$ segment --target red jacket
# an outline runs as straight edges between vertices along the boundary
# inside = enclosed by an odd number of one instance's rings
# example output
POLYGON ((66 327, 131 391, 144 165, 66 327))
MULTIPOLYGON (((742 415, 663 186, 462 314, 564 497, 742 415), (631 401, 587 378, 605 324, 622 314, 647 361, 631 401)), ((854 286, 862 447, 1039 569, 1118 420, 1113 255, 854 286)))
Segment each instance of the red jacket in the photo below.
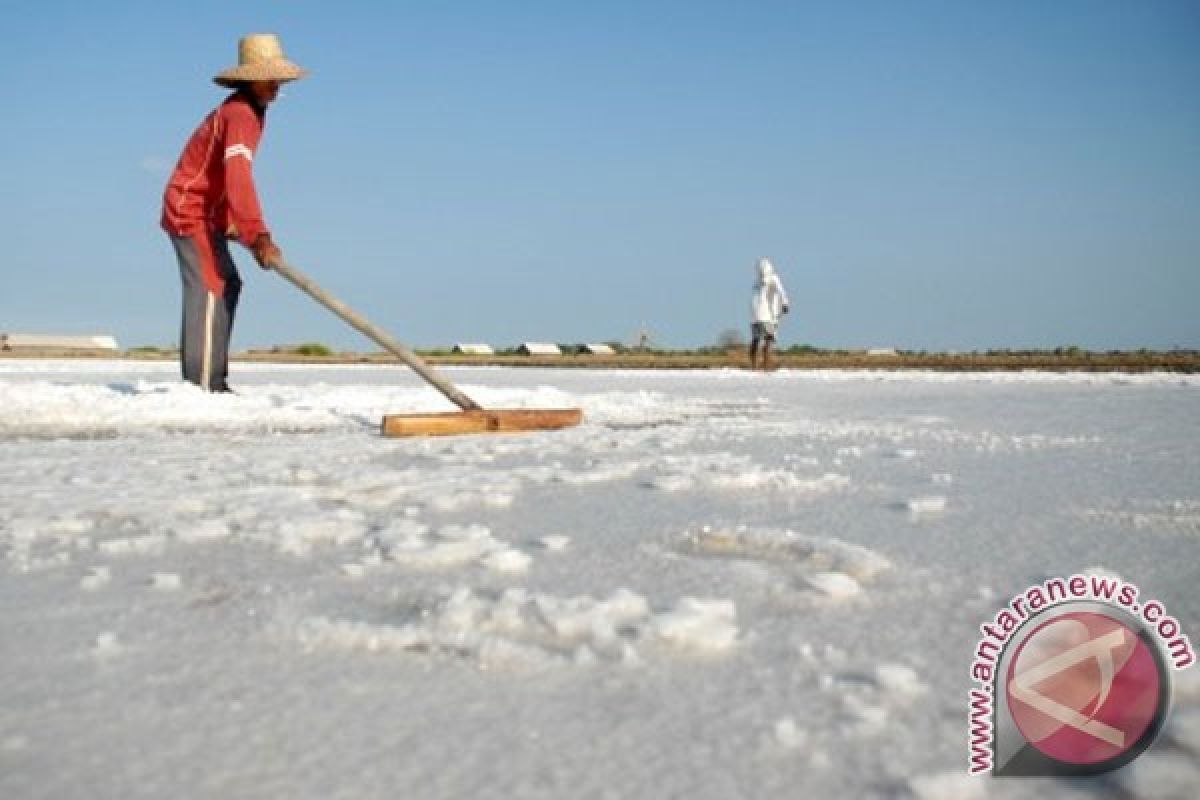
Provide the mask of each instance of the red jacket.
POLYGON ((233 226, 241 243, 249 247, 259 235, 267 232, 252 176, 252 162, 265 125, 265 113, 257 108, 242 93, 234 93, 206 117, 190 138, 165 188, 161 224, 167 232, 176 236, 194 236, 210 230, 223 235, 233 226))

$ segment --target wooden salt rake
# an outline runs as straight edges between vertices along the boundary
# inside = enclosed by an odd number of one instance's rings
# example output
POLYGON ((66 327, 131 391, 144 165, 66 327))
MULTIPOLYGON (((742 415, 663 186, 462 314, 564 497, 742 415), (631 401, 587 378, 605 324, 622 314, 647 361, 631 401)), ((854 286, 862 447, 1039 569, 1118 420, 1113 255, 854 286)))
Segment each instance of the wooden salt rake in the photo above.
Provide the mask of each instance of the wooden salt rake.
POLYGON ((357 330, 397 357, 458 407, 461 411, 384 415, 380 432, 385 436, 396 437, 553 430, 579 425, 582 419, 582 410, 578 408, 558 409, 484 409, 436 372, 414 352, 320 287, 304 274, 281 260, 275 260, 270 267, 357 330))

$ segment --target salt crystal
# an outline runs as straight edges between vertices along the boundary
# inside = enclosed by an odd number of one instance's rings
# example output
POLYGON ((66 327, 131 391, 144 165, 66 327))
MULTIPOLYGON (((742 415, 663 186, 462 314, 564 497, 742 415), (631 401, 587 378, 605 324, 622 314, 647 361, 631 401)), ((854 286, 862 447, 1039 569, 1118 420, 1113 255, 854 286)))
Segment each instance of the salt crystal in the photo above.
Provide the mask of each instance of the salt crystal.
POLYGON ((913 513, 935 513, 944 511, 948 502, 944 496, 923 496, 908 500, 906 504, 907 509, 913 513))
POLYGON ((1168 750, 1158 750, 1144 754, 1126 768, 1114 773, 1117 782, 1128 796, 1149 800, 1175 800, 1179 798, 1195 797, 1197 783, 1200 779, 1200 766, 1193 754, 1168 750))
POLYGON ((737 634, 736 617, 736 607, 732 601, 726 600, 683 597, 673 610, 657 615, 652 622, 653 629, 663 639, 682 646, 709 650, 726 649, 735 643, 737 634))
POLYGON ((201 521, 193 525, 181 528, 175 532, 179 540, 186 543, 196 543, 213 541, 229 537, 232 531, 224 520, 211 519, 201 521))
POLYGON ((983 800, 987 795, 985 779, 956 771, 933 774, 920 775, 909 779, 909 788, 916 800, 983 800))
POLYGON ((808 577, 807 581, 810 586, 828 597, 835 599, 843 599, 855 596, 861 592, 861 586, 857 580, 847 574, 839 572, 821 572, 808 577))
POLYGON ((175 591, 181 588, 182 584, 181 578, 178 574, 170 573, 155 573, 152 577, 151 584, 154 589, 162 591, 175 591))
POLYGON ((880 688, 894 696, 909 697, 923 693, 927 688, 912 668, 901 664, 885 663, 877 666, 875 672, 876 681, 880 688))
POLYGON ((1173 742, 1181 748, 1192 752, 1200 756, 1200 708, 1194 707, 1183 708, 1172 711, 1163 737, 1173 742))
POLYGON ((80 580, 80 587, 85 590, 90 591, 94 591, 108 584, 111 579, 111 573, 109 568, 105 566, 90 567, 88 573, 80 580))
POLYGON ((495 571, 512 573, 517 572, 522 572, 528 569, 533 559, 528 555, 518 550, 508 548, 490 554, 481 560, 484 566, 495 571))
POLYGON ((108 657, 116 654, 121 650, 121 646, 115 633, 111 632, 101 632, 96 638, 92 652, 98 657, 108 657))
POLYGON ((797 728, 795 721, 790 716, 776 721, 774 728, 775 739, 780 745, 788 749, 797 749, 803 746, 807 739, 806 733, 797 728))

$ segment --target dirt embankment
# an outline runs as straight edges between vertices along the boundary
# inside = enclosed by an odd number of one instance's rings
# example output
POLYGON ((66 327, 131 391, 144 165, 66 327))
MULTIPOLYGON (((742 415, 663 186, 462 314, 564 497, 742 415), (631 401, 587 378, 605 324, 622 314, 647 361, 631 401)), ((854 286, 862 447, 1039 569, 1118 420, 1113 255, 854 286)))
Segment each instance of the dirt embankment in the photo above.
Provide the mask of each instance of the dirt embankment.
MULTIPOLYGON (((827 352, 778 355, 775 365, 782 369, 915 369, 951 371, 1012 371, 1016 370, 1160 372, 1200 373, 1200 351, 1178 351, 1162 352, 1138 351, 1109 353, 1064 353, 1044 352, 1022 353, 902 353, 894 355, 868 355, 864 353, 827 352)), ((429 363, 440 366, 483 366, 634 369, 693 369, 746 368, 746 355, 739 351, 735 353, 633 352, 610 355, 571 354, 559 356, 531 356, 504 354, 480 356, 436 353, 420 353, 429 363)), ((252 351, 233 355, 233 361, 252 362, 314 364, 395 364, 397 360, 387 353, 339 353, 331 355, 303 355, 294 353, 252 351)), ((112 353, 48 352, 28 353, 3 352, 0 357, 27 357, 114 358, 112 353)), ((117 356, 137 360, 175 360, 179 355, 166 351, 139 351, 117 356)))

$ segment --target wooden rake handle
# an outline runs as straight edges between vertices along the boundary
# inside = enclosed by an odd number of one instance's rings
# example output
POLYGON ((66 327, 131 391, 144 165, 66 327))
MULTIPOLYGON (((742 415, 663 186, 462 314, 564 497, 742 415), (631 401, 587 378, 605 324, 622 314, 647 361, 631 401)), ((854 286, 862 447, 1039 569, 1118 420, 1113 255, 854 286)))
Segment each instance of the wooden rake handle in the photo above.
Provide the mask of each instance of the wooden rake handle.
POLYGON ((398 358, 463 411, 482 410, 480 406, 460 391, 451 383, 433 370, 430 366, 411 350, 319 286, 307 276, 281 259, 271 262, 271 268, 357 330, 398 358))

